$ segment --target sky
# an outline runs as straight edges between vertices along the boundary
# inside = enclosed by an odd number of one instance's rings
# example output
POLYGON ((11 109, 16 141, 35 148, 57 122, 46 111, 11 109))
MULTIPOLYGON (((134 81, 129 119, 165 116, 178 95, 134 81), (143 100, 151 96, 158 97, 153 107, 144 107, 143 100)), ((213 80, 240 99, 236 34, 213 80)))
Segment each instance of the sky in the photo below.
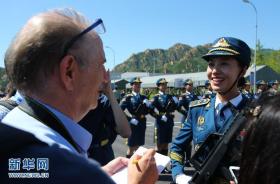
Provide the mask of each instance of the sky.
MULTIPOLYGON (((255 49, 256 31, 256 13, 251 5, 240 0, 133 0, 20 0, 0 0, 0 21, 1 25, 0 34, 0 66, 4 67, 4 58, 5 52, 13 38, 30 17, 44 11, 56 8, 63 8, 68 7, 73 8, 85 15, 88 19, 93 21, 98 18, 102 19, 106 28, 106 33, 101 35, 107 60, 106 67, 110 69, 128 59, 132 54, 142 52, 148 49, 167 49, 178 43, 187 44, 191 46, 203 45, 207 43, 211 43, 217 38, 223 36, 229 36, 239 38, 245 41, 251 48, 255 49)), ((280 0, 251 0, 257 9, 258 21, 258 36, 257 36, 264 48, 280 49, 280 0)))

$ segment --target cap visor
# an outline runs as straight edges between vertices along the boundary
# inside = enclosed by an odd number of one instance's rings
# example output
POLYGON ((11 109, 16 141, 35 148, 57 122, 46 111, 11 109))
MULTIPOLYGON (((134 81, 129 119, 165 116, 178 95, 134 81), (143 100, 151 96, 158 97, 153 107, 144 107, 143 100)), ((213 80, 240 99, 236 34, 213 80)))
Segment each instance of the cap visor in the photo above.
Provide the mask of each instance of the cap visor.
POLYGON ((201 57, 207 61, 209 61, 210 58, 218 56, 233 56, 237 55, 230 52, 224 51, 214 51, 210 53, 208 53, 205 55, 201 57))

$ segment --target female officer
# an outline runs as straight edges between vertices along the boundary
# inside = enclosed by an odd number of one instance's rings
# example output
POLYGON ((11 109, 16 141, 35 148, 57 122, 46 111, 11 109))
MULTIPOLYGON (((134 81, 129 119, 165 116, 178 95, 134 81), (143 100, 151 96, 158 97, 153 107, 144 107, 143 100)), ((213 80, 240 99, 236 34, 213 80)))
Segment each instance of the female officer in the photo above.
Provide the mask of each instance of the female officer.
MULTIPOLYGON (((172 174, 173 178, 176 183, 187 183, 187 177, 183 172, 184 164, 184 155, 188 144, 193 140, 195 151, 203 143, 209 134, 217 132, 218 133, 223 133, 228 121, 225 121, 233 116, 236 111, 241 110, 247 102, 246 98, 242 96, 238 89, 238 82, 245 74, 250 62, 250 58, 251 54, 250 49, 246 43, 238 39, 230 37, 222 37, 215 41, 207 54, 202 57, 208 62, 207 75, 213 90, 217 92, 216 97, 209 99, 204 99, 195 101, 190 104, 188 117, 183 127, 175 139, 172 143, 170 155, 172 164, 172 174)), ((218 178, 219 181, 215 180, 214 183, 221 183, 222 178, 215 172, 214 179, 218 178)))
POLYGON ((178 100, 176 97, 166 93, 167 87, 167 83, 168 83, 165 78, 161 78, 157 80, 156 84, 159 90, 158 94, 155 95, 152 100, 151 106, 152 110, 151 111, 151 115, 156 118, 155 129, 155 141, 157 145, 156 148, 157 148, 157 152, 162 154, 164 155, 168 155, 168 144, 172 141, 172 137, 174 122, 174 117, 173 113, 178 107, 178 100), (155 113, 156 108, 159 114, 155 113))
POLYGON ((141 84, 142 83, 139 77, 135 77, 130 80, 130 83, 132 90, 131 94, 127 94, 122 100, 120 104, 121 109, 125 111, 128 120, 130 124, 131 131, 131 135, 128 139, 127 146, 128 144, 128 148, 126 157, 129 159, 138 148, 140 146, 145 144, 146 119, 146 117, 145 117, 149 112, 149 107, 150 103, 145 95, 140 94, 141 84))

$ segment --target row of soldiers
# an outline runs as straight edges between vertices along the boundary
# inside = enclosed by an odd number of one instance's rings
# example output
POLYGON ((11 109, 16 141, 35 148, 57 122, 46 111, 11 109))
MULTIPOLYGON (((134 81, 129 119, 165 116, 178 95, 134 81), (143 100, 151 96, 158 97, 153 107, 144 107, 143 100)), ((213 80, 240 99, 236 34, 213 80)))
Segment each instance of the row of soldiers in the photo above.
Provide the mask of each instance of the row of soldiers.
MULTIPOLYGON (((127 157, 131 157, 134 152, 140 145, 144 145, 145 141, 146 119, 146 115, 149 114, 155 118, 155 133, 154 133, 156 145, 157 152, 158 152, 164 155, 168 155, 168 145, 172 140, 172 134, 174 123, 174 117, 173 113, 176 109, 183 115, 182 120, 183 123, 187 115, 188 107, 190 102, 199 99, 193 92, 193 81, 189 79, 185 81, 184 85, 185 87, 185 92, 178 98, 170 94, 166 93, 167 87, 167 82, 165 78, 161 78, 157 80, 156 84, 159 91, 149 102, 148 98, 144 95, 140 94, 141 83, 142 83, 139 77, 131 78, 130 84, 132 89, 132 92, 124 97, 120 103, 121 108, 124 110, 130 123, 131 129, 131 135, 128 139, 128 146, 127 157)), ((211 91, 207 91, 207 97, 213 93, 211 91)))
POLYGON ((272 80, 268 82, 266 82, 263 80, 258 80, 256 83, 257 91, 256 89, 256 94, 253 94, 251 89, 251 85, 249 80, 246 80, 246 82, 245 80, 243 85, 242 83, 242 88, 241 90, 243 94, 246 97, 250 99, 258 99, 263 93, 268 92, 275 95, 278 93, 279 93, 279 81, 277 80, 272 80))

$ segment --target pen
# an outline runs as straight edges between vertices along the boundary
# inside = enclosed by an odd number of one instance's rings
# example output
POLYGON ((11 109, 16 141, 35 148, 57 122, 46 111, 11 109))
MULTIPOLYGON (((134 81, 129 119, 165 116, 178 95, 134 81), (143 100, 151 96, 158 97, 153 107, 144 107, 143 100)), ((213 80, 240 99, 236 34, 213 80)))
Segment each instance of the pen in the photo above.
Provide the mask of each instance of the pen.
POLYGON ((141 156, 139 155, 133 159, 132 164, 137 164, 138 162, 141 158, 141 156))

